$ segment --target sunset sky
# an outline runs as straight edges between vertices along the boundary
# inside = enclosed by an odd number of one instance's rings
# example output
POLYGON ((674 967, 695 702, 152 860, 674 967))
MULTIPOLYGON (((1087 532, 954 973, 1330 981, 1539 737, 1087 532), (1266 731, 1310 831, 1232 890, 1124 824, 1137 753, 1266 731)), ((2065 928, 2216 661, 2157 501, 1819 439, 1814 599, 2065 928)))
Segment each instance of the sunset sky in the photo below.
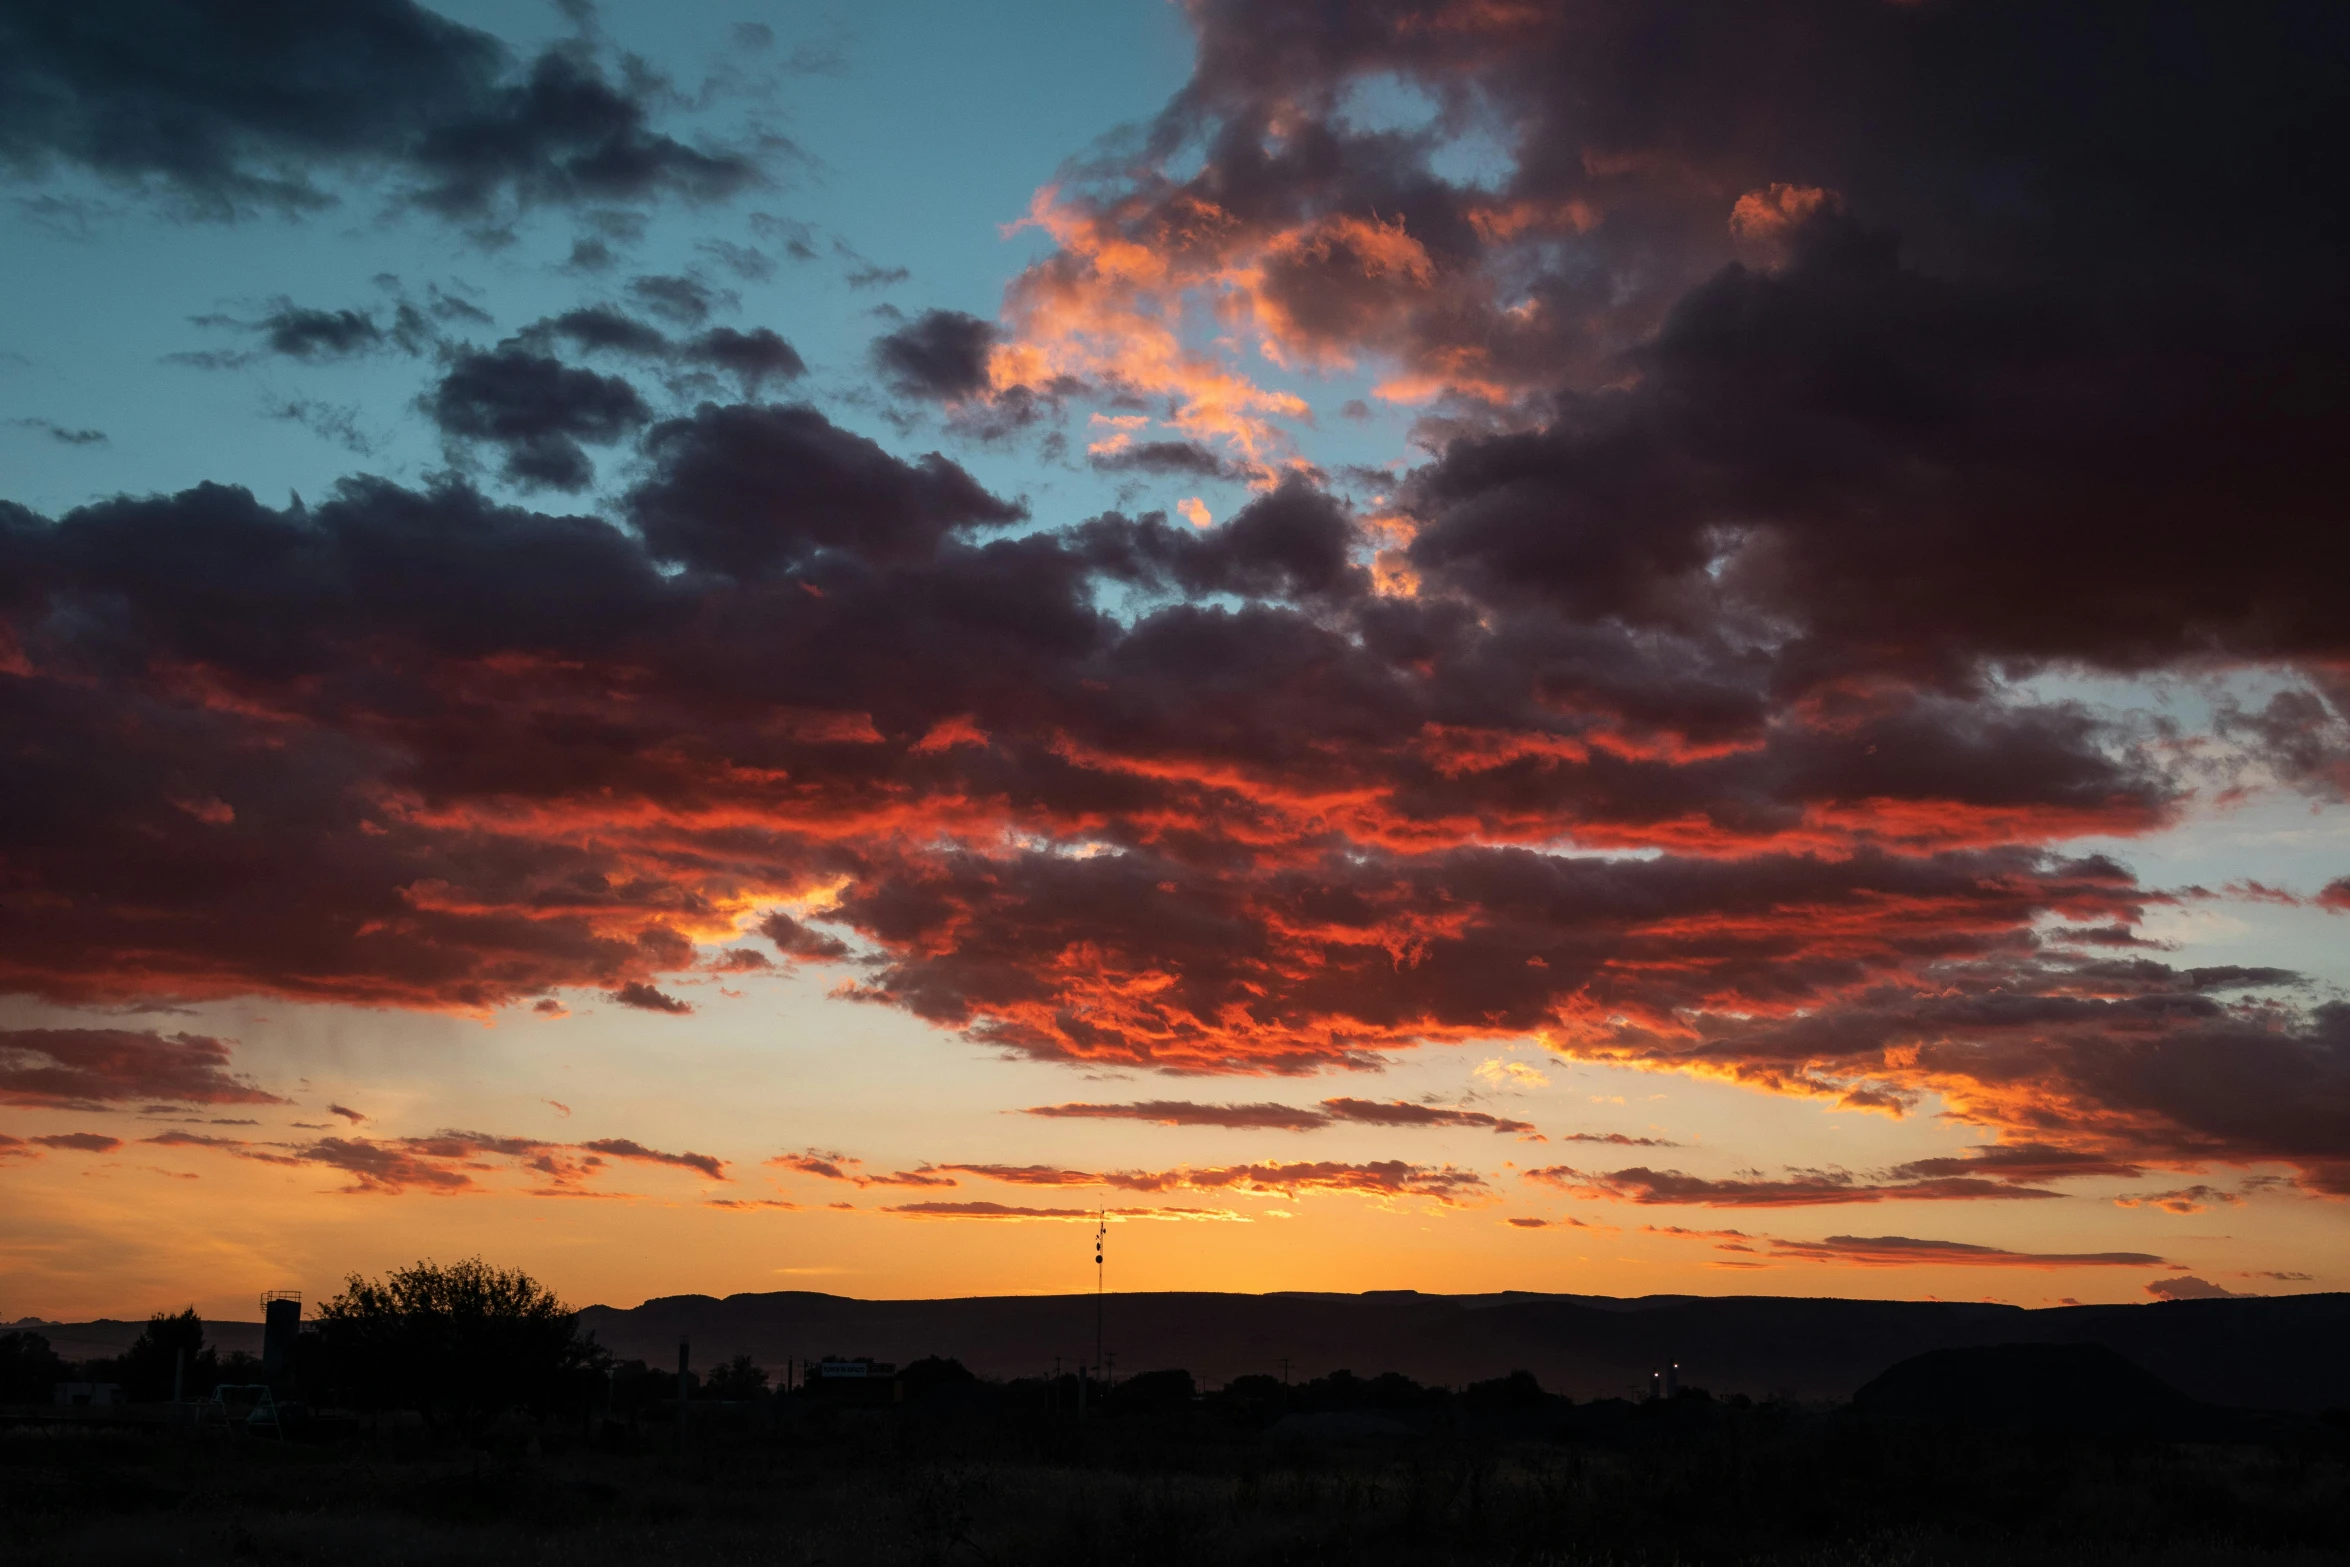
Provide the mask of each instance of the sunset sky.
POLYGON ((2350 1288, 2350 236, 2333 147, 2350 145, 2341 7, 1947 0, 1227 0, 809 5, 23 0, 0 22, 0 1318, 253 1313, 256 1293, 478 1251, 586 1303, 784 1288, 906 1297, 1091 1289, 1093 1214, 1108 1210, 1111 1289, 1673 1292, 2102 1301, 2350 1288))

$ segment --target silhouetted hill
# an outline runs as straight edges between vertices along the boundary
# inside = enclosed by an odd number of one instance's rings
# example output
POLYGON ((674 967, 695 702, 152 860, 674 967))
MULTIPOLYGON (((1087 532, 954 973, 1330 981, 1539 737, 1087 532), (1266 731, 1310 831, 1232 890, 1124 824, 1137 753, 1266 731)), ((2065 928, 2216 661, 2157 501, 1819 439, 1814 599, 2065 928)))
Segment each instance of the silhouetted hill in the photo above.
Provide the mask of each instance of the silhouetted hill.
MULTIPOLYGON (((23 1331, 37 1334, 47 1340, 55 1353, 69 1361, 117 1356, 136 1342, 148 1324, 143 1316, 135 1320, 103 1319, 75 1323, 45 1322, 31 1317, 0 1325, 0 1331, 23 1331)), ((262 1348, 262 1323, 206 1320, 204 1326, 207 1343, 223 1355, 238 1352, 258 1356, 262 1348)))
MULTIPOLYGON (((1645 1392, 1652 1368, 1677 1359, 1683 1382, 1722 1392, 1844 1400, 1882 1371, 1927 1351, 2008 1344, 2100 1343, 2200 1402, 2255 1408, 2314 1410, 2350 1406, 2350 1295, 2328 1294, 2029 1310, 1988 1304, 1753 1297, 1652 1297, 1634 1300, 1511 1293, 1454 1297, 1391 1291, 1360 1295, 1159 1293, 1111 1295, 1106 1306, 1106 1341, 1124 1370, 1184 1366, 1209 1384, 1251 1372, 1313 1376, 1337 1369, 1399 1372, 1423 1381, 1459 1384, 1528 1368, 1550 1389, 1581 1399, 1645 1392)), ((902 1363, 932 1354, 957 1358, 984 1376, 1027 1375, 1092 1358, 1095 1301, 1091 1295, 871 1301, 807 1292, 657 1298, 632 1309, 589 1307, 582 1319, 611 1350, 657 1364, 673 1363, 680 1336, 690 1339, 699 1367, 743 1352, 779 1370, 789 1356, 866 1355, 902 1363)))
POLYGON ((1901 1362, 1857 1390, 1852 1401, 1857 1412, 1876 1418, 2038 1433, 2093 1436, 2146 1436, 2173 1441, 2227 1437, 2244 1423, 2239 1413, 2195 1400, 2103 1344, 2012 1344, 1933 1350, 1901 1362))

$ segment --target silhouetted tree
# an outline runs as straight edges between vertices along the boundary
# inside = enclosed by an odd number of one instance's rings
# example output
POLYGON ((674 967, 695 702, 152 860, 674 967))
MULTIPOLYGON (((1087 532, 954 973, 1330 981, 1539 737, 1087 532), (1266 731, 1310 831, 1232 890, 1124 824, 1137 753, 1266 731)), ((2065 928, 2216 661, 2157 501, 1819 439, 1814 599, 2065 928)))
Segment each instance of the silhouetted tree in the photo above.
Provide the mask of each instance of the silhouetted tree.
POLYGON ((445 1265, 424 1261, 374 1280, 353 1273, 342 1293, 319 1308, 318 1321, 337 1395, 363 1407, 413 1407, 429 1418, 473 1422, 518 1406, 540 1412, 585 1401, 604 1352, 577 1332, 577 1316, 546 1287, 520 1270, 497 1269, 477 1257, 445 1265))
POLYGON ((1532 1372, 1520 1369, 1506 1377, 1471 1383, 1462 1390, 1461 1399, 1462 1407, 1475 1413, 1497 1413, 1540 1408, 1548 1400, 1532 1372))
POLYGON ((218 1380, 217 1352, 206 1345, 204 1327, 193 1305, 178 1313, 155 1313, 138 1338, 118 1360, 118 1375, 127 1398, 134 1401, 158 1401, 170 1398, 174 1392, 175 1368, 184 1354, 183 1392, 190 1397, 209 1391, 218 1380))
POLYGON ((747 1354, 739 1354, 732 1359, 713 1369, 704 1384, 705 1396, 716 1400, 749 1401, 764 1395, 768 1387, 768 1373, 747 1354))
POLYGON ((937 1387, 973 1384, 977 1379, 958 1358, 927 1356, 907 1364, 898 1374, 898 1380, 903 1385, 907 1399, 915 1399, 937 1387))
MULTIPOLYGON (((641 1359, 607 1364, 610 1381, 604 1395, 617 1415, 632 1418, 642 1416, 675 1400, 679 1388, 675 1369, 649 1365, 641 1359)), ((697 1374, 688 1374, 688 1397, 700 1389, 701 1381, 697 1374)))
POLYGON ((67 1366, 42 1335, 23 1331, 0 1333, 0 1403, 48 1402, 55 1382, 66 1380, 67 1366))
POLYGON ((1110 1391, 1106 1404, 1114 1412, 1124 1414, 1172 1413, 1188 1409, 1194 1400, 1196 1390, 1193 1377, 1187 1370, 1170 1369, 1143 1372, 1130 1377, 1110 1391))

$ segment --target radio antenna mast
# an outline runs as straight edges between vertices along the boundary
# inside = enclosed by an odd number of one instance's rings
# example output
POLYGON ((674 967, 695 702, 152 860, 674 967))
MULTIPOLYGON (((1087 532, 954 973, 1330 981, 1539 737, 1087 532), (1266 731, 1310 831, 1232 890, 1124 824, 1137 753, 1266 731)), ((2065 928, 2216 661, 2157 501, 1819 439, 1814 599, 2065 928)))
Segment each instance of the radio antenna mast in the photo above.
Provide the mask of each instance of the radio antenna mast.
POLYGON ((1104 1243, 1106 1236, 1106 1205, 1097 1217, 1097 1230, 1095 1238, 1095 1258, 1097 1269, 1097 1330, 1096 1377, 1100 1376, 1103 1365, 1104 1243))

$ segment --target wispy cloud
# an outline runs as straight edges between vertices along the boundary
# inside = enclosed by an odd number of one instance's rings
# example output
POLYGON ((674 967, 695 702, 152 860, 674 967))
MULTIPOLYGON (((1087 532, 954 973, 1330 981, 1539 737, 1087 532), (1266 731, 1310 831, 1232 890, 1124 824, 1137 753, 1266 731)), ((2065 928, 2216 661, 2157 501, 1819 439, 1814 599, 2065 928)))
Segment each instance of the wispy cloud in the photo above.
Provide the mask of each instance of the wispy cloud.
POLYGON ((1874 1203, 1886 1201, 1949 1201, 2047 1199, 2062 1195, 2050 1190, 1970 1177, 1949 1176, 1910 1180, 1868 1181, 1843 1171, 1795 1171, 1782 1178, 1706 1178, 1675 1171, 1633 1167, 1610 1172, 1585 1172, 1560 1164, 1524 1171, 1524 1178, 1588 1199, 1655 1205, 1772 1208, 1874 1203))
POLYGON ((394 1195, 413 1190, 447 1194, 480 1189, 478 1177, 503 1166, 540 1178, 539 1195, 618 1195, 591 1191, 586 1184, 614 1160, 691 1170, 709 1180, 726 1182, 726 1161, 705 1154, 665 1152, 622 1137, 575 1144, 462 1130, 446 1130, 427 1135, 386 1139, 332 1136, 306 1142, 280 1143, 171 1130, 142 1140, 149 1145, 209 1150, 248 1160, 284 1166, 316 1166, 339 1171, 351 1180, 346 1192, 394 1195))
POLYGON ((1333 1096, 1310 1108, 1267 1102, 1220 1104, 1159 1100, 1120 1104, 1074 1103, 1032 1107, 1023 1113, 1043 1117, 1079 1119, 1130 1120, 1170 1126, 1309 1131, 1344 1123, 1394 1127, 1448 1127, 1523 1134, 1535 1131, 1532 1123, 1468 1109, 1395 1100, 1379 1101, 1333 1096))

